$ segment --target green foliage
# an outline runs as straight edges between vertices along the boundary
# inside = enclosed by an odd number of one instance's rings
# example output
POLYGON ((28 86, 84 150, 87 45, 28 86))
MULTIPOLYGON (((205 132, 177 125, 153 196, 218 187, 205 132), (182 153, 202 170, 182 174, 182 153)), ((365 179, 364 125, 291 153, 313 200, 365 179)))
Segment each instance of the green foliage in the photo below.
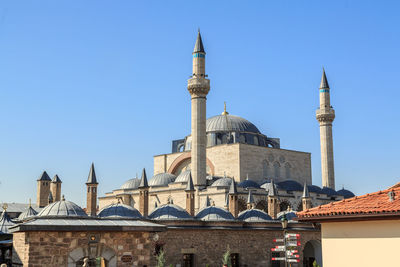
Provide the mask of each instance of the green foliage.
POLYGON ((227 266, 230 267, 230 250, 228 245, 226 252, 223 255, 222 259, 222 263, 225 265, 229 265, 227 266))
POLYGON ((210 267, 210 265, 208 264, 206 264, 206 267, 210 267))
POLYGON ((158 255, 156 255, 157 264, 156 267, 164 267, 165 265, 165 252, 162 250, 161 249, 158 255))
POLYGON ((321 267, 317 264, 316 260, 314 260, 313 265, 313 267, 321 267))
POLYGON ((170 264, 169 267, 173 267, 173 264, 170 264))

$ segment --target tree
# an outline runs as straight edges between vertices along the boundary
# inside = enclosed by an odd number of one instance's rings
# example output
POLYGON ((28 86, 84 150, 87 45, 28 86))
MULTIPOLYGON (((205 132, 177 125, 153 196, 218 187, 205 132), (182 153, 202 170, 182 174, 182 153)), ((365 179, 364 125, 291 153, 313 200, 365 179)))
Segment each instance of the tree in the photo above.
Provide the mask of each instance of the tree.
POLYGON ((157 264, 156 267, 164 267, 165 265, 166 260, 165 259, 165 254, 164 250, 160 250, 158 254, 159 255, 156 255, 157 264))

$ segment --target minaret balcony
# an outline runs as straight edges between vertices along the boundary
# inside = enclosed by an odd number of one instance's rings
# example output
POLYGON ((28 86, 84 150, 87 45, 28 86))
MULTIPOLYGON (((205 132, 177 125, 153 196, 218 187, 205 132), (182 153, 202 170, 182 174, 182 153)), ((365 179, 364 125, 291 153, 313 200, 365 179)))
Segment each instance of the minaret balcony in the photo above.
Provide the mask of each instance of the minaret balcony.
POLYGON ((333 121, 335 117, 335 113, 334 109, 330 108, 328 109, 317 109, 316 112, 316 119, 320 122, 331 122, 333 121))

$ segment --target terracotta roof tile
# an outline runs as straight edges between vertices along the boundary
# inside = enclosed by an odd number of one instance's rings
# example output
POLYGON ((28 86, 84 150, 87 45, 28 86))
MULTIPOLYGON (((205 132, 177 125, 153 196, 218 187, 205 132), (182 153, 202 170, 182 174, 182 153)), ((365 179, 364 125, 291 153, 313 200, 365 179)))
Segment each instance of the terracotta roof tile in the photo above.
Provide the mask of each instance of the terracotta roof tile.
POLYGON ((313 208, 297 213, 299 220, 309 218, 316 218, 336 216, 357 215, 372 215, 370 214, 381 215, 391 213, 398 213, 400 216, 400 182, 386 190, 371 193, 361 196, 356 196, 352 198, 342 200, 313 208))

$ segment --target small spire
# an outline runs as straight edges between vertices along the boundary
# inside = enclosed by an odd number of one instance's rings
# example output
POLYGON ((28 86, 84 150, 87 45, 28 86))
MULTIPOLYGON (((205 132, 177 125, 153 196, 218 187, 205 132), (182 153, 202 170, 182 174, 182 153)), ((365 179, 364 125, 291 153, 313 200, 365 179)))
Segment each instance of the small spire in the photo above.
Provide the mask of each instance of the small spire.
POLYGON ((149 187, 148 184, 146 172, 144 167, 142 173, 142 174, 139 186, 139 188, 147 188, 149 187))
POLYGON ((271 179, 271 181, 269 185, 268 196, 277 196, 277 195, 273 179, 271 179))
POLYGON ((62 195, 62 201, 65 201, 65 197, 66 196, 62 195))
POLYGON ((230 185, 229 194, 232 195, 233 195, 237 194, 237 190, 236 183, 234 179, 232 179, 232 181, 230 185))
POLYGON ((51 181, 50 177, 49 176, 46 171, 44 171, 38 180, 39 181, 51 181))
POLYGON ((53 177, 52 182, 55 183, 62 183, 62 182, 57 174, 53 177))
POLYGON ((185 191, 192 191, 196 190, 194 188, 192 177, 191 172, 189 172, 189 177, 185 191))
POLYGON ((321 80, 320 89, 329 89, 329 85, 327 80, 324 68, 323 67, 323 71, 321 80))
POLYGON ((91 166, 87 182, 85 183, 88 184, 98 184, 96 176, 94 167, 94 163, 92 163, 91 166))
POLYGON ((227 111, 226 106, 226 102, 224 102, 224 111, 220 114, 223 115, 228 115, 229 113, 227 111))
POLYGON ((199 53, 197 52, 205 53, 205 52, 201 36, 200 31, 200 30, 199 28, 197 38, 193 52, 194 53, 199 53))
POLYGON ((205 201, 205 205, 203 206, 207 207, 212 206, 210 204, 210 200, 208 195, 207 194, 205 201))
POLYGON ((254 202, 254 198, 252 193, 252 189, 251 191, 250 189, 248 193, 247 204, 253 204, 254 202))
POLYGON ((304 182, 304 186, 302 198, 306 198, 310 197, 307 184, 305 183, 304 182))

